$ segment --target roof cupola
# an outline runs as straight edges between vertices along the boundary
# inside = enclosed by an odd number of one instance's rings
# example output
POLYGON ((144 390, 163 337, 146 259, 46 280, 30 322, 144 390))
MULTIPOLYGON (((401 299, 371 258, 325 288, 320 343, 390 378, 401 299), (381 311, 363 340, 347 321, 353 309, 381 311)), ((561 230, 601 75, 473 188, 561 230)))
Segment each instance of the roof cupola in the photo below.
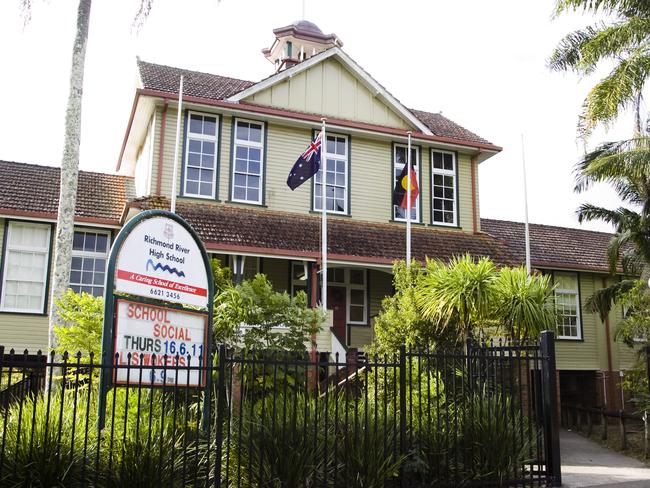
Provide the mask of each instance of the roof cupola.
POLYGON ((269 61, 273 63, 277 72, 293 66, 325 50, 336 46, 341 47, 344 43, 334 34, 323 34, 320 28, 313 23, 305 20, 299 20, 285 27, 277 28, 273 30, 276 38, 271 47, 263 49, 262 52, 269 61))

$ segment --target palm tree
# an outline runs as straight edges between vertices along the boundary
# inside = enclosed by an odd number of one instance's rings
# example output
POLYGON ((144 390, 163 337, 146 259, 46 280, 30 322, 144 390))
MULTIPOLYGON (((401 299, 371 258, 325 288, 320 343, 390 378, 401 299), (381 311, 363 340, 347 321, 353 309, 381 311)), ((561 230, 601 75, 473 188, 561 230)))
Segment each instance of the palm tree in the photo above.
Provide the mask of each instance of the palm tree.
POLYGON ((622 110, 630 107, 634 108, 636 131, 637 135, 641 133, 641 123, 640 108, 644 86, 650 74, 650 3, 646 0, 557 0, 555 14, 559 15, 565 12, 580 10, 594 14, 601 13, 615 18, 609 23, 601 22, 570 33, 561 40, 549 59, 550 68, 557 71, 572 71, 582 76, 591 74, 600 66, 610 62, 614 63, 613 69, 591 89, 584 102, 578 125, 578 131, 581 136, 588 137, 595 126, 601 123, 607 125, 613 122, 622 110))
MULTIPOLYGON (((69 281, 77 190, 79 165, 79 150, 81 139, 81 123, 84 70, 91 10, 91 0, 79 0, 77 13, 76 34, 73 46, 68 99, 65 120, 65 135, 63 156, 61 162, 59 202, 54 250, 54 268, 51 291, 51 301, 48 340, 48 346, 51 351, 57 345, 53 327, 58 323, 57 303, 69 286, 69 281)), ((134 28, 139 28, 150 12, 153 0, 140 0, 139 8, 133 22, 134 28)), ((33 0, 19 0, 25 21, 28 22, 31 16, 33 0)))
MULTIPOLYGON (((642 136, 627 140, 603 144, 593 151, 587 154, 577 164, 575 169, 576 181, 575 192, 583 192, 596 183, 609 183, 625 205, 613 210, 587 203, 580 206, 578 210, 578 222, 597 220, 607 222, 615 227, 615 234, 608 246, 607 255, 611 273, 616 273, 620 267, 627 276, 640 276, 644 282, 650 277, 650 137, 642 136)), ((633 288, 639 281, 633 278, 623 280, 595 293, 587 300, 590 310, 597 311, 603 321, 614 303, 625 293, 633 288)))

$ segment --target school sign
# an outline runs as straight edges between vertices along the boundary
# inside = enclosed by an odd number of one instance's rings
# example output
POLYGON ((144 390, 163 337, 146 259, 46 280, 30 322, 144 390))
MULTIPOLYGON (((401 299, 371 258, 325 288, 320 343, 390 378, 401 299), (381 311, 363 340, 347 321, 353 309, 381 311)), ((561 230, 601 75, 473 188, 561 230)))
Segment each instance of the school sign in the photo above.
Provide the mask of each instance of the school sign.
POLYGON ((200 240, 189 224, 176 214, 160 210, 150 210, 136 215, 118 234, 110 254, 107 277, 102 352, 102 361, 115 366, 112 375, 102 373, 100 384, 99 415, 101 428, 104 416, 106 392, 111 386, 128 385, 189 387, 206 388, 209 380, 205 374, 199 374, 199 367, 207 365, 211 335, 213 283, 209 258, 200 240))

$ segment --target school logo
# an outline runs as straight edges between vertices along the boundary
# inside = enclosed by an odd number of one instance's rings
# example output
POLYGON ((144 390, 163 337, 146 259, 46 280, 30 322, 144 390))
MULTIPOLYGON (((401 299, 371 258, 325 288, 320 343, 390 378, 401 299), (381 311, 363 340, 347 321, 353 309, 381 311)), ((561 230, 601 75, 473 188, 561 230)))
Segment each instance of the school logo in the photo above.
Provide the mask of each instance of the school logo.
POLYGON ((146 269, 148 272, 151 267, 155 271, 160 270, 165 271, 171 274, 175 274, 181 277, 185 277, 185 273, 181 270, 179 270, 175 267, 171 267, 165 264, 164 265, 158 262, 154 262, 151 258, 146 261, 146 269))

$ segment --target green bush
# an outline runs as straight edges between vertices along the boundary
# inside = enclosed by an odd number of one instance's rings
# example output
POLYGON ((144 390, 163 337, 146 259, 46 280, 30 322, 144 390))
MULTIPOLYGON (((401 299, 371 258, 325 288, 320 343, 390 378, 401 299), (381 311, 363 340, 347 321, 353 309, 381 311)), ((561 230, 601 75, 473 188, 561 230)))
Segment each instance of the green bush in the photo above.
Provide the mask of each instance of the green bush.
POLYGON ((89 405, 88 389, 80 389, 75 401, 74 392, 53 391, 50 396, 38 396, 34 398, 27 398, 23 402, 11 404, 3 415, 6 419, 6 425, 0 434, 0 438, 4 438, 4 454, 0 486, 17 486, 41 487, 64 486, 87 486, 94 477, 93 463, 96 455, 97 440, 95 425, 96 395, 91 392, 89 405), (88 408, 89 420, 85 421, 88 408))

